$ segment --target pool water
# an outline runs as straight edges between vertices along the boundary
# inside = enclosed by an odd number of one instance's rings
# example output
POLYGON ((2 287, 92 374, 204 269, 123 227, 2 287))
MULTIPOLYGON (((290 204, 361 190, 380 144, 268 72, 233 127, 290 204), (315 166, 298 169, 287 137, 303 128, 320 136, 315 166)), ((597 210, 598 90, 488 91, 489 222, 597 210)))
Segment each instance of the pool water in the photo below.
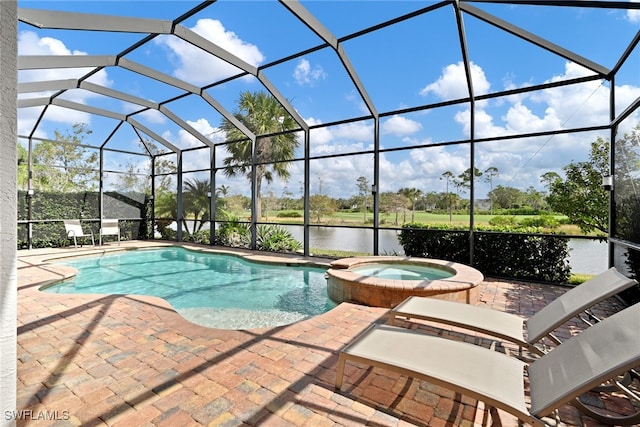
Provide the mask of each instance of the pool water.
POLYGON ((90 294, 129 294, 157 296, 167 300, 175 310, 188 320, 204 326, 228 329, 245 329, 285 325, 321 314, 337 306, 328 296, 324 269, 317 267, 276 265, 250 262, 232 255, 200 253, 181 248, 164 248, 151 250, 139 250, 68 261, 63 264, 76 268, 79 272, 74 279, 46 288, 44 292, 90 294))
POLYGON ((396 280, 438 280, 451 277, 455 274, 440 268, 413 264, 396 264, 374 263, 372 264, 367 264, 350 268, 350 271, 366 276, 379 277, 377 278, 396 280))

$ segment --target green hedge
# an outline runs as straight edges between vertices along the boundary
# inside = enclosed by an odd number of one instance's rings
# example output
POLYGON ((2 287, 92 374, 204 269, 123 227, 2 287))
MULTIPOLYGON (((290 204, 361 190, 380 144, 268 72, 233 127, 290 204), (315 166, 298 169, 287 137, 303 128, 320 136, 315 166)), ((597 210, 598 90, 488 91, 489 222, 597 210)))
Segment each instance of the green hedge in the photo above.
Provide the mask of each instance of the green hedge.
MULTIPOLYGON (((69 240, 65 234, 63 219, 81 219, 83 227, 86 231, 92 230, 97 244, 99 239, 99 232, 100 224, 98 220, 91 221, 100 217, 99 203, 100 197, 99 192, 58 193, 54 192, 36 192, 31 199, 31 220, 36 221, 32 226, 32 247, 36 248, 49 247, 61 247, 69 244, 69 240)), ((103 210, 105 218, 140 218, 142 219, 119 220, 122 240, 145 239, 150 235, 151 202, 144 193, 128 193, 106 192, 103 195, 103 210)), ((25 220, 29 219, 29 199, 26 191, 18 191, 18 220, 25 220)), ((27 224, 18 224, 18 248, 28 248, 27 224)), ((115 238, 110 236, 107 241, 111 241, 115 238)))
MULTIPOLYGON (((556 283, 566 283, 570 275, 568 237, 553 235, 542 235, 507 232, 490 232, 485 230, 474 232, 474 259, 473 266, 487 276, 499 277, 556 283)), ((404 226, 399 235, 399 241, 407 256, 443 259, 466 264, 470 264, 470 232, 463 230, 457 230, 446 227, 437 228, 433 226, 412 223, 404 226)))

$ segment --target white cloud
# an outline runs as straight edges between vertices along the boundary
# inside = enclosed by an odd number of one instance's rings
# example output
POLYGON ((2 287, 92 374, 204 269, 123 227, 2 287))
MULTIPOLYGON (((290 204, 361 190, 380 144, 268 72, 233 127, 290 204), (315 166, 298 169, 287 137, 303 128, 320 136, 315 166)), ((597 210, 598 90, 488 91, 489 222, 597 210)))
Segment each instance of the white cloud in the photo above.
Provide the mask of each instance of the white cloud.
MULTIPOLYGON (((18 34, 18 55, 86 55, 86 53, 81 51, 68 49, 64 43, 60 40, 48 37, 39 38, 36 33, 29 31, 23 31, 18 34)), ((19 72, 19 81, 23 82, 77 78, 85 75, 93 69, 91 68, 61 68, 58 69, 23 70, 19 72)), ((113 83, 108 79, 107 72, 103 69, 92 76, 88 81, 104 86, 109 86, 113 83)), ((86 92, 85 98, 91 97, 91 92, 86 92)))
MULTIPOLYGON (((476 104, 475 125, 476 138, 485 138, 607 123, 609 90, 598 81, 567 87, 562 87, 511 96, 476 104)), ((573 135, 565 134, 492 142, 483 142, 476 147, 476 167, 482 171, 495 166, 499 171, 499 176, 493 179, 493 186, 506 185, 526 190, 530 186, 543 190, 539 180, 542 174, 551 170, 559 171, 569 160, 582 161, 588 154, 584 148, 600 134, 595 133, 573 135)), ((439 178, 447 170, 457 176, 469 167, 469 146, 463 144, 458 146, 435 146, 423 149, 413 149, 407 152, 389 152, 381 154, 380 163, 381 191, 394 191, 403 187, 418 187, 424 192, 445 190, 445 182, 439 178)), ((372 158, 368 155, 357 155, 312 161, 312 192, 317 191, 317 177, 321 175, 323 193, 338 197, 349 197, 357 192, 356 181, 359 176, 372 177, 372 158)), ((311 143, 312 155, 325 155, 347 153, 370 148, 373 141, 373 128, 364 122, 311 130, 311 143)), ((398 115, 389 118, 381 124, 381 132, 396 135, 416 145, 428 144, 432 136, 421 131, 424 124, 398 115)), ((628 86, 616 86, 616 101, 621 105, 628 105, 640 96, 640 88, 628 86)), ((567 63, 562 74, 549 77, 548 82, 565 80, 587 75, 591 72, 573 63, 567 63)), ((458 109, 454 118, 466 136, 470 134, 470 113, 468 109, 458 109)), ((460 67, 454 65, 444 69, 452 72, 438 80, 441 84, 432 86, 444 96, 452 96, 445 85, 460 67)), ((478 184, 476 197, 483 198, 490 189, 489 183, 481 179, 478 184)), ((517 83, 512 76, 504 83, 512 88, 528 86, 531 82, 517 83)), ((322 124, 317 118, 307 118, 306 122, 311 126, 322 124)), ((291 182, 298 182, 303 178, 300 170, 298 175, 292 174, 291 182)), ((474 73, 484 77, 481 67, 473 66, 474 73)), ((489 90, 489 82, 485 82, 483 91, 489 90)))
POLYGON ((361 122, 354 122, 336 126, 331 128, 332 133, 335 138, 340 138, 350 140, 373 143, 373 124, 369 124, 361 122))
MULTIPOLYGON (((369 149, 373 146, 373 125, 367 123, 355 122, 330 127, 316 128, 311 130, 310 135, 311 151, 312 155, 324 155, 359 151, 369 149)), ((321 120, 311 117, 304 120, 311 126, 322 124, 321 120)))
MULTIPOLYGON (((18 55, 86 55, 86 53, 78 50, 70 50, 62 41, 49 37, 40 37, 32 31, 23 31, 18 34, 18 55)), ((28 70, 19 71, 19 82, 45 81, 68 79, 82 77, 92 70, 92 68, 62 68, 60 69, 50 69, 28 70)), ((50 106, 47 112, 46 120, 67 125, 72 125, 76 123, 91 124, 91 115, 87 113, 54 106, 50 106)), ((18 134, 27 134, 31 132, 39 116, 40 108, 18 109, 18 134)), ((101 97, 91 92, 82 90, 69 91, 65 98, 81 104, 86 104, 88 99, 101 97)), ((112 84, 108 77, 107 72, 103 69, 93 75, 89 80, 93 83, 108 87, 112 84)), ((50 96, 50 93, 29 93, 20 95, 20 99, 50 96)), ((46 130, 38 129, 38 136, 46 137, 46 130)))
POLYGON ((211 141, 215 143, 220 143, 225 141, 225 136, 223 132, 219 127, 215 127, 210 124, 208 120, 204 118, 200 118, 195 121, 187 121, 187 123, 206 137, 211 141))
POLYGON ((363 115, 367 115, 371 113, 368 108, 366 104, 360 95, 357 91, 353 90, 345 95, 345 99, 350 103, 356 106, 356 107, 363 115))
POLYGON ((135 115, 135 118, 143 118, 147 124, 162 124, 168 121, 167 117, 158 110, 153 109, 149 109, 135 115))
MULTIPOLYGON (((461 61, 456 64, 451 64, 444 68, 442 74, 438 80, 424 87, 420 92, 421 95, 425 96, 431 93, 444 100, 448 100, 468 97, 469 95, 464 65, 461 61)), ((470 61, 470 70, 473 84, 473 88, 476 96, 488 93, 490 85, 481 67, 470 61)))
POLYGON ((382 133, 392 134, 397 136, 401 136, 410 135, 415 133, 422 129, 422 125, 418 122, 398 115, 395 115, 383 122, 381 126, 382 133))
MULTIPOLYGON (((162 36, 156 38, 156 43, 169 49, 172 57, 178 66, 174 71, 175 76, 191 83, 204 85, 232 75, 238 73, 239 69, 174 36, 162 36)), ((257 46, 243 40, 233 31, 227 31, 220 21, 212 19, 200 19, 191 30, 213 43, 252 65, 257 66, 266 59, 257 46)))
POLYGON ((40 38, 37 34, 31 31, 23 31, 18 34, 18 55, 86 55, 86 52, 76 51, 70 51, 62 41, 49 37, 44 37, 40 38))
MULTIPOLYGON (((28 108, 17 109, 17 135, 29 135, 32 131, 34 125, 36 121, 40 115, 43 107, 32 107, 28 108)), ((34 136, 41 138, 48 138, 47 132, 40 128, 39 128, 34 136)))
MULTIPOLYGON (((640 10, 636 9, 630 9, 628 10, 627 11, 626 18, 632 23, 640 23, 640 10)), ((632 2, 640 2, 640 0, 629 0, 632 2)))
POLYGON ((307 85, 312 86, 316 81, 326 79, 327 74, 320 65, 316 65, 312 68, 308 60, 301 58, 293 71, 293 76, 297 84, 302 85, 300 86, 307 85))
MULTIPOLYGON (((608 123, 609 92, 598 80, 575 85, 558 87, 545 90, 521 94, 516 97, 509 97, 498 102, 479 104, 475 116, 475 134, 477 138, 486 138, 518 133, 528 133, 576 127, 600 125, 608 123)), ((591 74, 589 70, 574 63, 566 62, 564 74, 550 77, 546 82, 553 82, 576 78, 591 74)), ((456 122, 462 126, 465 135, 470 136, 470 111, 466 109, 458 111, 455 117, 456 122)), ((619 87, 615 93, 627 100, 632 98, 627 93, 635 91, 623 90, 619 87)))

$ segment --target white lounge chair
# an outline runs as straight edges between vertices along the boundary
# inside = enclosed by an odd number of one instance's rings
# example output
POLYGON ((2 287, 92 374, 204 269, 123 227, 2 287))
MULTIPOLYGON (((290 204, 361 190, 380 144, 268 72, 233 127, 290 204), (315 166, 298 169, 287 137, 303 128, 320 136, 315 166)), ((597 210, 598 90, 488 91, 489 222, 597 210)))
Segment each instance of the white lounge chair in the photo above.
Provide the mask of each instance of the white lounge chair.
POLYGON ((113 236, 117 236, 118 246, 120 243, 120 229, 118 223, 118 219, 101 219, 100 238, 100 245, 104 244, 103 243, 103 237, 109 235, 113 236))
POLYGON ((67 237, 71 239, 72 238, 74 242, 74 247, 78 248, 77 247, 77 239, 90 237, 93 246, 95 246, 94 236, 92 230, 89 230, 89 234, 85 233, 82 228, 80 220, 63 220, 67 237))
MULTIPOLYGON (((73 240, 73 246, 78 247, 78 238, 84 238, 91 237, 91 244, 95 246, 96 243, 93 237, 93 231, 89 229, 89 234, 85 233, 83 229, 79 219, 64 219, 64 228, 67 233, 67 237, 73 240)), ((82 246, 82 242, 80 242, 80 246, 82 246)))
MULTIPOLYGON (((640 365, 640 303, 603 320, 564 342, 529 365, 520 360, 480 346, 425 334, 419 331, 390 325, 377 325, 363 333, 341 351, 337 365, 336 388, 341 390, 346 360, 395 371, 408 376, 418 378, 484 402, 488 405, 506 411, 524 422, 539 426, 546 426, 542 418, 551 414, 560 407, 603 383, 640 365), (526 369, 529 383, 530 405, 526 403, 524 375, 526 369)), ((637 413, 632 421, 638 422, 637 413)))
POLYGON ((473 331, 483 333, 500 339, 518 344, 519 346, 539 355, 545 352, 536 346, 544 337, 549 337, 557 344, 561 341, 553 335, 553 331, 570 319, 582 313, 596 304, 636 284, 636 280, 625 277, 613 267, 564 293, 528 319, 517 315, 483 307, 425 297, 410 297, 391 309, 389 323, 393 325, 396 318, 426 320, 467 329, 473 331))

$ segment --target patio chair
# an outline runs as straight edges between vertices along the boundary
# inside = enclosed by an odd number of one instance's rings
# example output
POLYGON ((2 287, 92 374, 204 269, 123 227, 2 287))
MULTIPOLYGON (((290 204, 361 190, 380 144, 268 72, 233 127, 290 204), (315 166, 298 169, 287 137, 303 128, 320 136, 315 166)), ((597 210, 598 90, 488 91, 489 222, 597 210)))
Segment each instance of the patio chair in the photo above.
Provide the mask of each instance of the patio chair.
POLYGON ((80 220, 63 220, 67 237, 71 239, 72 238, 74 242, 74 247, 78 248, 77 247, 77 239, 90 237, 93 246, 95 246, 94 236, 92 230, 89 230, 89 234, 85 233, 82 228, 80 220))
POLYGON ((120 229, 118 223, 118 219, 101 219, 100 238, 100 245, 104 244, 103 243, 103 237, 109 235, 113 236, 117 236, 118 246, 120 243, 120 229))
MULTIPOLYGON (((365 331, 341 351, 338 361, 336 381, 336 387, 339 391, 342 387, 345 364, 348 360, 390 370, 448 388, 459 393, 484 402, 488 406, 503 410, 534 426, 546 426, 542 418, 553 413, 564 404, 577 401, 578 397, 603 383, 640 365, 640 304, 636 304, 605 319, 564 342, 529 365, 520 360, 481 346, 426 334, 415 330, 384 324, 375 326, 365 331), (525 369, 529 384, 530 405, 526 404, 525 369)), ((636 413, 634 421, 638 421, 636 413)))
POLYGON ((596 304, 636 284, 636 280, 625 277, 613 267, 569 290, 527 319, 517 315, 483 307, 425 297, 410 297, 391 309, 389 323, 393 325, 396 318, 426 320, 475 331, 517 344, 535 354, 540 355, 546 352, 537 346, 546 336, 558 345, 560 341, 552 332, 570 319, 581 314, 596 304))

